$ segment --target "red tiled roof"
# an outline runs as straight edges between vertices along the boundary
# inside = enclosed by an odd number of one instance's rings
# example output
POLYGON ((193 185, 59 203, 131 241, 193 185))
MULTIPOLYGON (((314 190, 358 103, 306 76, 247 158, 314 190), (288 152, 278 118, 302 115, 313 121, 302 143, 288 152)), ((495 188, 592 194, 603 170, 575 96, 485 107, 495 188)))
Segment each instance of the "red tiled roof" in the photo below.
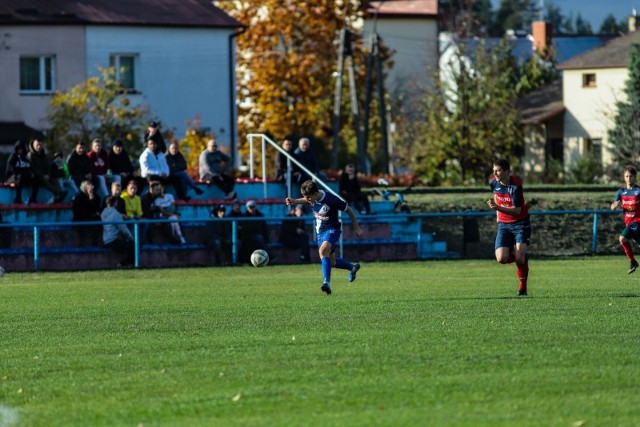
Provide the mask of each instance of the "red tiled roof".
POLYGON ((243 25, 220 9, 212 5, 211 0, 0 0, 0 24, 7 25, 36 25, 40 24, 77 25, 95 24, 100 25, 132 25, 155 26, 204 27, 239 27, 243 25))
POLYGON ((438 16, 438 0, 397 0, 395 1, 386 1, 382 2, 378 1, 370 2, 367 12, 373 15, 376 13, 376 9, 378 9, 378 16, 396 17, 423 16, 438 16))

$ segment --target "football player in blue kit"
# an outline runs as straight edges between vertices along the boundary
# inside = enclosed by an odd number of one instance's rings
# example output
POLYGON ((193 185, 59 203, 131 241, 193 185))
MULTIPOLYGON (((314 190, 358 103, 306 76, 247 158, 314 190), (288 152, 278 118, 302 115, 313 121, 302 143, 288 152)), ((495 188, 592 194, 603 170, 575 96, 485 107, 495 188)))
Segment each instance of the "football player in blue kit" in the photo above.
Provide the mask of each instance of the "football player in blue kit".
POLYGON ((332 267, 349 270, 349 282, 353 282, 360 267, 360 263, 352 263, 342 258, 336 258, 335 249, 339 241, 342 231, 339 216, 339 211, 347 212, 352 222, 353 229, 357 237, 361 238, 364 234, 353 211, 346 202, 332 194, 319 189, 314 181, 308 180, 301 184, 302 198, 285 198, 285 204, 292 205, 303 203, 309 203, 316 219, 315 228, 322 267, 323 279, 321 291, 328 295, 332 293, 330 284, 332 267))
POLYGON ((530 243, 531 231, 530 219, 527 206, 524 199, 522 182, 520 178, 511 174, 509 162, 505 159, 499 159, 493 165, 493 176, 489 181, 489 185, 493 193, 493 198, 487 201, 488 207, 496 211, 498 226, 495 245, 495 255, 498 262, 504 264, 515 263, 519 282, 518 296, 527 296, 527 285, 529 268, 527 250, 530 243))
POLYGON ((621 207, 624 212, 624 217, 625 227, 619 237, 619 241, 630 263, 628 274, 632 273, 638 268, 639 264, 634 255, 632 240, 640 243, 640 186, 636 185, 637 171, 634 167, 629 166, 624 169, 624 180, 626 185, 618 190, 614 199, 611 205, 611 211, 621 207))

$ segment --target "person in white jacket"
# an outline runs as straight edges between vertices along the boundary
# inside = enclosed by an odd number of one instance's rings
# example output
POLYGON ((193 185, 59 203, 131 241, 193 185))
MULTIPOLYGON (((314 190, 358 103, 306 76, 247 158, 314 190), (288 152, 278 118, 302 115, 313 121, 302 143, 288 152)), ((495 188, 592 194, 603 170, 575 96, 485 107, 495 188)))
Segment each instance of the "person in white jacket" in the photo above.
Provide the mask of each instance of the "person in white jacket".
POLYGON ((169 168, 166 160, 165 153, 161 152, 157 149, 157 144, 154 140, 150 139, 147 142, 147 147, 141 154, 139 159, 141 175, 147 182, 154 181, 159 181, 166 185, 169 175, 169 168))
POLYGON ((101 220, 106 223, 103 226, 103 240, 104 246, 111 249, 117 253, 124 254, 124 256, 118 264, 118 267, 134 265, 135 245, 133 238, 122 217, 122 215, 115 207, 117 200, 117 196, 108 196, 105 200, 106 207, 101 214, 101 220))

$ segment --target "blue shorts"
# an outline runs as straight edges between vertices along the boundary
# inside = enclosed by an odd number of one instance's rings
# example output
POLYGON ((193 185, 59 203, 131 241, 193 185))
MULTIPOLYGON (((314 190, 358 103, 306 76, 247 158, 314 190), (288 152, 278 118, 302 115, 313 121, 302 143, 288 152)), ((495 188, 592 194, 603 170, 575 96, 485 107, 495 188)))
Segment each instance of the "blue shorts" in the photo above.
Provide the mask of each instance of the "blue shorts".
POLYGON ((341 235, 341 229, 329 229, 317 235, 317 243, 320 248, 323 242, 327 242, 331 243, 332 247, 331 252, 332 254, 334 252, 341 235))
POLYGON ((640 242, 640 225, 638 222, 634 222, 632 223, 631 223, 622 231, 620 235, 625 238, 631 240, 633 240, 637 242, 640 242))
POLYGON ((498 229, 495 244, 495 249, 505 247, 510 248, 514 248, 516 243, 523 243, 528 245, 530 244, 531 230, 531 226, 529 221, 524 220, 513 223, 498 223, 498 229))

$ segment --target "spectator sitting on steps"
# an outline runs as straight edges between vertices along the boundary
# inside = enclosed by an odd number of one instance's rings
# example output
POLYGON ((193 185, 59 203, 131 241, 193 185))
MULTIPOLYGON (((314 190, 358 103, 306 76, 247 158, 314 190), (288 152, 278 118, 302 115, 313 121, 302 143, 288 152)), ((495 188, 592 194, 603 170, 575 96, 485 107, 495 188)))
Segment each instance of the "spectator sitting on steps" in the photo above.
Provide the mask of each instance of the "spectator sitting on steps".
POLYGON ((233 191, 235 180, 233 176, 226 171, 230 169, 230 157, 218 150, 217 144, 214 137, 207 142, 207 148, 201 154, 199 158, 199 171, 200 179, 208 183, 212 183, 219 187, 225 195, 226 199, 232 200, 236 198, 236 192, 233 191))
MULTIPOLYGON (((28 155, 31 163, 31 167, 37 184, 46 188, 53 194, 54 194, 53 203, 60 203, 66 196, 68 192, 60 190, 56 182, 53 181, 50 176, 50 163, 45 152, 41 140, 35 139, 30 143, 28 155)), ((36 196, 32 191, 31 201, 36 203, 36 196)))
POLYGON ((86 154, 84 143, 78 143, 75 147, 74 151, 70 153, 67 159, 68 170, 72 178, 78 187, 80 187, 82 181, 92 179, 91 172, 92 167, 91 165, 91 161, 86 154))
POLYGON ((187 172, 187 164, 185 158, 179 150, 178 144, 175 142, 171 142, 169 146, 169 150, 166 155, 166 159, 169 169, 169 182, 173 184, 178 198, 187 201, 191 200, 187 195, 188 189, 193 189, 196 194, 201 195, 205 192, 195 184, 187 172))
POLYGON ((104 246, 111 249, 115 252, 124 255, 116 267, 129 266, 134 264, 135 243, 132 235, 124 223, 122 216, 117 210, 115 205, 120 197, 108 196, 105 200, 107 205, 101 214, 101 220, 107 224, 103 224, 103 242, 104 246))
POLYGON ((341 197, 343 197, 348 204, 352 204, 358 212, 369 215, 375 213, 371 211, 368 196, 363 192, 362 192, 355 168, 354 164, 347 164, 339 179, 339 192, 341 197))
POLYGON ((158 150, 157 143, 152 139, 147 140, 147 147, 140 156, 139 160, 142 177, 149 183, 152 181, 158 181, 162 183, 166 183, 169 176, 169 168, 166 160, 165 153, 158 150))
POLYGON ((29 200, 30 203, 34 201, 39 187, 37 182, 34 178, 34 175, 31 167, 31 163, 28 157, 24 146, 21 141, 17 141, 14 146, 14 151, 9 157, 7 162, 6 173, 8 183, 15 183, 15 191, 16 191, 14 203, 19 204, 23 203, 22 198, 22 191, 24 186, 32 186, 31 198, 29 200))

